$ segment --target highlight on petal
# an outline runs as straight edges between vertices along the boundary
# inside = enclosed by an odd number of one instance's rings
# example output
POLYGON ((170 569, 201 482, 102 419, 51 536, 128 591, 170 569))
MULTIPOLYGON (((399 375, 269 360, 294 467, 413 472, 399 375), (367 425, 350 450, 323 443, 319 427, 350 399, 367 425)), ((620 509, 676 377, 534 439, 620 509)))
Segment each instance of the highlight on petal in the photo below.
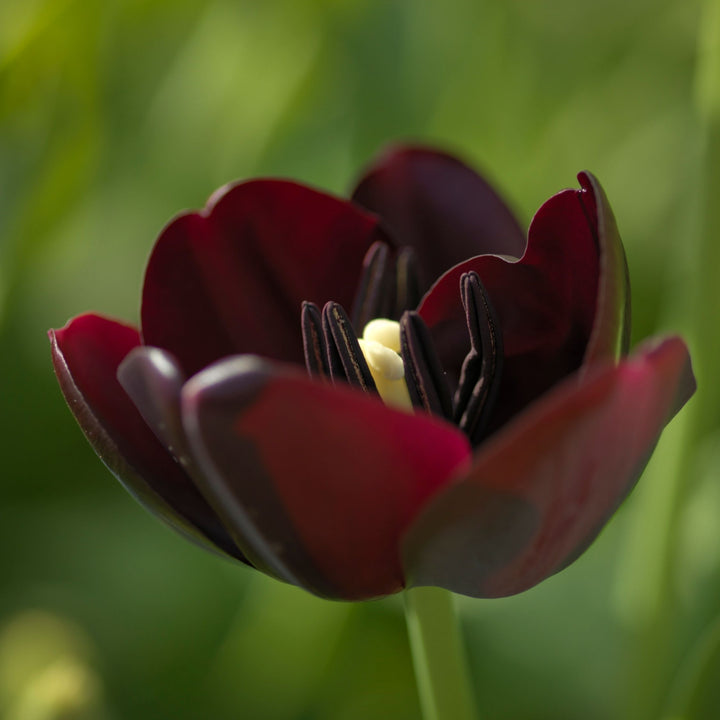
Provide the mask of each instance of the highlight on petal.
POLYGON ((449 424, 428 417, 396 411, 357 391, 316 382, 285 366, 246 356, 223 360, 192 378, 184 387, 182 404, 185 429, 196 461, 205 473, 204 491, 253 564, 322 596, 355 601, 395 592, 404 586, 398 541, 420 509, 462 469, 468 468, 470 453, 466 438, 449 424))
POLYGON ((694 392, 695 384, 687 348, 679 338, 670 338, 656 344, 646 344, 618 366, 600 365, 588 371, 581 383, 573 376, 486 443, 465 478, 449 487, 427 506, 411 527, 403 541, 403 556, 409 585, 436 585, 473 597, 501 597, 526 590, 564 567, 589 545, 636 483, 665 425, 694 392))
MULTIPOLYGON (((418 310, 430 329, 441 354, 441 360, 450 377, 456 380, 463 360, 469 349, 463 308, 460 299, 460 279, 465 273, 476 272, 486 288, 503 330, 504 354, 503 378, 491 429, 496 429, 531 402, 581 366, 597 324, 596 315, 601 261, 598 252, 597 228, 589 218, 583 200, 586 191, 565 190, 550 198, 537 212, 530 226, 527 251, 520 261, 510 262, 503 258, 488 256, 471 258, 446 272, 425 295, 418 310)), ((601 344, 598 340, 596 356, 604 357, 601 344)), ((603 314, 602 328, 612 322, 604 319, 609 312, 603 314)), ((603 338, 608 334, 602 329, 603 338)))
POLYGON ((505 203, 488 183, 460 160, 448 154, 422 147, 396 147, 388 150, 370 165, 351 196, 353 201, 379 215, 399 245, 412 247, 418 254, 424 282, 429 284, 442 272, 470 257, 483 254, 507 255, 518 258, 523 254, 526 244, 525 233, 505 203))
POLYGON ((91 313, 75 318, 60 330, 50 331, 54 367, 65 399, 84 433, 98 455, 123 485, 139 502, 182 534, 207 548, 240 558, 239 552, 215 514, 194 486, 184 471, 156 438, 116 379, 118 365, 140 342, 137 329, 91 313))
POLYGON ((118 366, 117 379, 149 427, 172 456, 186 468, 190 460, 186 447, 180 409, 180 396, 185 377, 175 358, 168 352, 159 348, 139 346, 129 352, 118 366))
POLYGON ((259 179, 226 187, 213 196, 204 211, 177 216, 163 231, 155 245, 145 275, 142 306, 142 331, 144 343, 170 350, 188 376, 219 359, 234 354, 249 353, 300 363, 304 360, 299 311, 304 300, 322 305, 330 299, 350 308, 367 250, 376 241, 388 242, 374 217, 350 203, 289 181, 259 179))

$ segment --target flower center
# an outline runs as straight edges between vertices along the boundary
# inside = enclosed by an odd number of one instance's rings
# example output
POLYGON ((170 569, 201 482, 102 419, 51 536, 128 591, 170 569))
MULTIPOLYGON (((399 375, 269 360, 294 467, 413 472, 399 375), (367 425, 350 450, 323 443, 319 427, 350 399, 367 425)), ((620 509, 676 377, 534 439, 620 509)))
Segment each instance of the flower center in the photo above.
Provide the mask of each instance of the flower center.
POLYGON ((399 322, 386 319, 374 319, 365 326, 362 337, 358 342, 376 386, 378 394, 386 404, 396 407, 411 410, 412 404, 405 379, 405 369, 403 360, 400 354, 401 348, 401 334, 399 322))
POLYGON ((484 439, 499 389, 503 358, 502 335, 496 315, 485 289, 476 273, 466 273, 460 279, 460 295, 465 314, 469 348, 461 367, 456 387, 452 390, 435 348, 431 333, 418 313, 413 310, 420 300, 415 258, 411 249, 403 249, 393 258, 387 246, 377 242, 366 255, 363 274, 354 305, 352 322, 339 303, 329 302, 321 310, 314 303, 303 302, 301 321, 306 366, 311 377, 336 383, 343 382, 379 397, 389 405, 407 410, 414 409, 437 415, 455 424, 477 445, 484 439), (364 327, 362 337, 358 338, 355 328, 364 327))

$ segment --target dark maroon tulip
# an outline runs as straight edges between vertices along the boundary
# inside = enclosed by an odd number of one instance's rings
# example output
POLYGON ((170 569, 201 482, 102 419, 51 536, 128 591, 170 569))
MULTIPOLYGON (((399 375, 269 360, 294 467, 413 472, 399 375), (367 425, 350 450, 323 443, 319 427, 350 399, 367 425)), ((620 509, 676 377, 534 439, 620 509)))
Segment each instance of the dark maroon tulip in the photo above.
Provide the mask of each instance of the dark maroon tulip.
POLYGON ((178 530, 214 550, 324 597, 355 600, 385 595, 413 585, 436 585, 477 598, 519 593, 567 566, 586 549, 633 487, 664 428, 696 389, 687 348, 675 337, 644 343, 626 358, 630 324, 627 267, 615 220, 602 188, 590 174, 580 174, 580 190, 566 190, 549 199, 535 215, 526 240, 511 212, 485 181, 454 157, 424 148, 398 148, 386 154, 367 171, 349 202, 285 180, 255 180, 220 189, 201 212, 180 215, 163 230, 150 257, 144 282, 141 331, 99 315, 82 315, 51 334, 54 366, 67 402, 97 453, 134 496, 178 530), (367 322, 380 316, 398 321, 385 348, 357 339, 367 322), (373 351, 390 363, 383 379, 373 351))

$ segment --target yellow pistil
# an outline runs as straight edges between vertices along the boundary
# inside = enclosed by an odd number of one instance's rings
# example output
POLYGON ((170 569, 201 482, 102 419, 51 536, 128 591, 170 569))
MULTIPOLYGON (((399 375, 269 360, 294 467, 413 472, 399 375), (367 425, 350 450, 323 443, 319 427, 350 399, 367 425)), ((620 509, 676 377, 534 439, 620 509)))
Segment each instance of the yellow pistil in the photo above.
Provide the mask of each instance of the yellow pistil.
POLYGON ((363 340, 368 341, 375 341, 390 349, 399 355, 401 350, 400 341, 400 326, 398 322, 382 318, 378 318, 370 321, 365 327, 363 331, 363 340))
POLYGON ((365 326, 363 333, 363 337, 359 339, 359 344, 364 356, 381 398, 388 405, 407 410, 412 410, 412 406, 404 376, 404 365, 400 354, 400 326, 398 322, 385 319, 374 319, 365 326))

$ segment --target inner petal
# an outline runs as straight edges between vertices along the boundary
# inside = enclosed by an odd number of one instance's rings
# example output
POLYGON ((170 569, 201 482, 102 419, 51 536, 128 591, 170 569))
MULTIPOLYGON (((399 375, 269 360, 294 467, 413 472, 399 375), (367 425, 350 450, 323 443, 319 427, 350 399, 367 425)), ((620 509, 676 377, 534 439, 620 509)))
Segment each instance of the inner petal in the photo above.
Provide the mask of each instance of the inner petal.
POLYGON ((363 259, 369 247, 385 238, 378 225, 378 220, 349 203, 288 181, 258 180, 223 189, 202 212, 180 215, 162 233, 155 246, 146 270, 142 306, 142 330, 144 342, 172 352, 188 377, 223 356, 250 353, 285 361, 303 362, 303 337, 297 322, 297 309, 303 300, 322 304, 331 298, 348 307, 360 277, 363 259))

